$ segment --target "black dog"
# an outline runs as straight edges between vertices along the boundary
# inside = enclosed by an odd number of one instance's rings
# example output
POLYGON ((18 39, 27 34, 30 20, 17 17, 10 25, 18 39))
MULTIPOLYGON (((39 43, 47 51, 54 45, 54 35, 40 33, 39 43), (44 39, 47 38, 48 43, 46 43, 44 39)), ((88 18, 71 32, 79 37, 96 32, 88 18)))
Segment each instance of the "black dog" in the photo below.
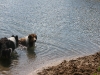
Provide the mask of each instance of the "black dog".
POLYGON ((10 48, 8 49, 6 49, 2 51, 2 56, 4 56, 4 58, 10 58, 11 57, 12 49, 10 48))
POLYGON ((0 53, 1 57, 7 58, 11 57, 11 53, 15 50, 14 49, 18 47, 18 36, 16 36, 12 35, 10 38, 6 38, 5 36, 5 38, 1 38, 0 41, 0 53))

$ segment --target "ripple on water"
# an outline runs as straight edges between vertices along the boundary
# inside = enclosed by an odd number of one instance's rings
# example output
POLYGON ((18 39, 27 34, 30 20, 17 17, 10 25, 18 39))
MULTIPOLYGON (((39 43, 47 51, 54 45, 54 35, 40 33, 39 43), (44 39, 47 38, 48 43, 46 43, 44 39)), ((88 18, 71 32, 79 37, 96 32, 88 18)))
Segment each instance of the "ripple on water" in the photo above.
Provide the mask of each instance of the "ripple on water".
POLYGON ((37 47, 33 50, 27 51, 27 49, 19 47, 16 50, 18 54, 18 58, 17 59, 13 59, 8 63, 4 65, 3 61, 0 61, 0 75, 7 72, 10 75, 26 75, 30 72, 42 67, 50 63, 54 63, 58 61, 59 60, 65 59, 81 55, 82 56, 84 55, 93 53, 100 50, 99 41, 100 41, 100 37, 99 33, 100 33, 99 29, 100 29, 99 23, 100 15, 99 17, 100 7, 100 1, 98 0, 72 0, 8 0, 4 0, 0 1, 0 37, 9 37, 13 34, 15 34, 19 36, 19 37, 23 37, 26 36, 31 33, 36 33, 38 37, 38 41, 36 43, 37 47))

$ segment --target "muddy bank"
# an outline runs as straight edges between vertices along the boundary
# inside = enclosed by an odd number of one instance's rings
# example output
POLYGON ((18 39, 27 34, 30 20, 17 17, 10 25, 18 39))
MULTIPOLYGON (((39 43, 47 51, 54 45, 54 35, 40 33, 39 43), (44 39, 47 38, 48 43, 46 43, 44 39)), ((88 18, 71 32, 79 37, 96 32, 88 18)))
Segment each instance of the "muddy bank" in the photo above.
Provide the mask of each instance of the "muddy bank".
POLYGON ((98 52, 92 55, 81 57, 79 57, 79 58, 68 61, 64 60, 63 62, 56 66, 49 67, 43 70, 41 71, 43 72, 39 72, 36 74, 41 75, 100 75, 100 52, 98 52))

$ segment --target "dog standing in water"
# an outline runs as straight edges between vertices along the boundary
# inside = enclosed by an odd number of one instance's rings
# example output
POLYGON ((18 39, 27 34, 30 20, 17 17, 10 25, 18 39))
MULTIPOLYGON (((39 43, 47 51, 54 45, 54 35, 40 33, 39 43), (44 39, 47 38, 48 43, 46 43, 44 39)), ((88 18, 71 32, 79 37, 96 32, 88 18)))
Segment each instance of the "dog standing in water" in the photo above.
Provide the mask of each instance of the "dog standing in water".
POLYGON ((1 38, 0 41, 0 51, 1 57, 8 58, 12 57, 11 56, 11 54, 14 50, 14 49, 18 47, 18 36, 16 35, 17 36, 12 35, 10 38, 6 38, 5 36, 5 38, 1 38))
POLYGON ((19 39, 19 44, 20 44, 27 47, 34 47, 35 45, 35 43, 37 39, 37 35, 35 34, 30 34, 27 36, 19 39))

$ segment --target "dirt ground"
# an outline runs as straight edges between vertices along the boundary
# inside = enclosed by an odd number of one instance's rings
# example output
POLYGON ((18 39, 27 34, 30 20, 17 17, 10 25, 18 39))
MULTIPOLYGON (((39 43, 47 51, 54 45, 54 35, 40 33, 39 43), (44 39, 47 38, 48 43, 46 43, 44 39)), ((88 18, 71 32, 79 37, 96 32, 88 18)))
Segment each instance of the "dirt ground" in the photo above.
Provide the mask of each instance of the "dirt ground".
POLYGON ((56 66, 49 67, 43 70, 41 71, 43 72, 38 72, 38 75, 100 75, 100 52, 98 52, 92 55, 82 57, 76 58, 78 59, 68 61, 64 60, 63 62, 56 66))

